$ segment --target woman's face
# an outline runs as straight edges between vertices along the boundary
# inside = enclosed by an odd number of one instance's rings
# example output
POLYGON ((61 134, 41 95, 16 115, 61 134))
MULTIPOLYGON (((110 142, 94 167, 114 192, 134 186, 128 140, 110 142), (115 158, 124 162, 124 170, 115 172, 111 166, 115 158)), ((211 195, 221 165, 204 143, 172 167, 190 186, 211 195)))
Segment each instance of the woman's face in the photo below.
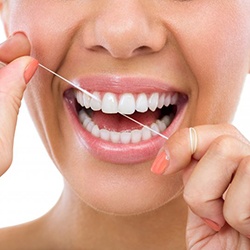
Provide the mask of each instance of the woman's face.
POLYGON ((141 213, 161 206, 176 196, 182 188, 181 173, 169 176, 156 176, 149 171, 153 159, 165 140, 157 136, 153 136, 134 123, 116 113, 123 112, 148 125, 153 126, 169 136, 180 128, 201 124, 211 124, 231 121, 235 110, 245 76, 249 70, 250 36, 250 0, 244 0, 178 0, 128 0, 124 1, 110 0, 93 1, 89 0, 35 0, 10 0, 5 2, 3 12, 8 34, 21 30, 25 32, 32 46, 31 55, 38 59, 40 63, 102 98, 102 104, 90 100, 63 81, 40 68, 26 90, 26 101, 40 134, 49 153, 68 183, 84 202, 102 211, 121 214, 141 213))

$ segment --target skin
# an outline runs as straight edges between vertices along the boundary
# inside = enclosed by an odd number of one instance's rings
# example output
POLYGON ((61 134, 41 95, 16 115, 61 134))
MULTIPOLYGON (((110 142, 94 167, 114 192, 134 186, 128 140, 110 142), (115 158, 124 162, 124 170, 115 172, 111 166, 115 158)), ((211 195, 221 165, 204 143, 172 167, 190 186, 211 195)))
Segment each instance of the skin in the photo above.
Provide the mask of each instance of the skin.
POLYGON ((249 159, 250 149, 249 142, 229 123, 233 117, 245 77, 249 71, 250 35, 250 4, 248 0, 154 1, 121 1, 104 0, 100 2, 92 1, 48 1, 9 0, 2 2, 2 15, 7 35, 22 31, 10 38, 0 48, 0 59, 10 63, 0 71, 0 92, 9 93, 8 98, 0 96, 1 107, 0 114, 3 122, 0 134, 2 154, 1 173, 5 172, 11 164, 14 131, 18 109, 25 89, 25 98, 39 133, 51 157, 65 178, 65 187, 59 202, 48 214, 33 222, 13 228, 1 229, 0 240, 9 249, 63 249, 129 249, 249 249, 250 242, 247 237, 250 233, 249 220, 250 206, 249 199, 249 159), (184 118, 178 131, 165 143, 164 148, 169 154, 170 160, 164 175, 158 176, 149 171, 152 161, 126 166, 103 162, 94 157, 80 144, 65 110, 63 94, 68 85, 39 68, 27 88, 23 77, 25 69, 33 61, 32 56, 48 67, 69 79, 82 75, 101 73, 105 74, 153 77, 175 84, 189 98, 184 118), (188 128, 194 126, 198 135, 198 148, 192 156, 188 128), (214 222, 217 227, 204 223, 204 218, 214 222), (224 194, 231 183, 229 191, 224 194))

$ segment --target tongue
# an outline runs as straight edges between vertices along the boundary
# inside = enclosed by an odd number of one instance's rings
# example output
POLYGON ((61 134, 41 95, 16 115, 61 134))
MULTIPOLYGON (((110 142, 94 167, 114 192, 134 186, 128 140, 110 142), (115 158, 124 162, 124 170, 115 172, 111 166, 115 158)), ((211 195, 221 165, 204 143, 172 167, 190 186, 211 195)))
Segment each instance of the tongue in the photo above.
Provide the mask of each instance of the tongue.
MULTIPOLYGON (((104 114, 103 112, 99 111, 97 112, 93 112, 92 115, 92 119, 95 124, 101 129, 104 128, 111 131, 118 131, 116 132, 124 131, 128 130, 128 131, 136 129, 141 129, 141 126, 123 116, 119 114, 104 114)), ((149 111, 145 112, 147 113, 142 113, 136 112, 129 116, 136 120, 142 123, 142 124, 150 126, 153 123, 159 118, 160 114, 160 110, 156 110, 155 112, 149 111)))

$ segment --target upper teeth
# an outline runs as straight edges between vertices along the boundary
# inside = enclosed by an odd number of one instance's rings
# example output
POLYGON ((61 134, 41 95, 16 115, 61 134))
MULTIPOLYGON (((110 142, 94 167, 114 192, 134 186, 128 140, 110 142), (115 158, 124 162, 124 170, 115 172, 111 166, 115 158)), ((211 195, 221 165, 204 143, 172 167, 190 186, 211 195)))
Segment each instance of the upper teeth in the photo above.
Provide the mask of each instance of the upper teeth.
POLYGON ((154 111, 158 108, 162 108, 163 106, 167 106, 172 105, 177 103, 178 97, 178 93, 171 94, 171 93, 165 94, 167 93, 159 93, 155 92, 151 94, 142 93, 138 94, 126 93, 118 95, 110 92, 104 93, 97 92, 93 92, 93 95, 97 97, 97 100, 92 98, 78 90, 75 90, 75 94, 77 102, 83 107, 90 108, 95 111, 102 111, 103 113, 112 114, 120 113, 128 115, 133 114, 135 111, 140 112, 145 112, 148 110, 154 111))

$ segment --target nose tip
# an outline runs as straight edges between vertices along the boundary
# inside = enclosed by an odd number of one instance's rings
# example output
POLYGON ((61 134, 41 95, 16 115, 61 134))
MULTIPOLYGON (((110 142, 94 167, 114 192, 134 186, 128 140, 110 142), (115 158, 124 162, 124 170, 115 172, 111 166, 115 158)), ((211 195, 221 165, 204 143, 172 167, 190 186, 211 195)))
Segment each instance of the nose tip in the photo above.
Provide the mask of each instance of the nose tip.
POLYGON ((85 40, 85 47, 94 51, 100 51, 108 53, 115 58, 125 59, 139 55, 152 53, 160 51, 165 45, 167 41, 167 30, 158 22, 151 21, 152 18, 147 16, 143 11, 138 8, 128 9, 130 10, 112 13, 112 11, 106 12, 96 18, 89 26, 85 28, 85 32, 84 36, 85 40))

